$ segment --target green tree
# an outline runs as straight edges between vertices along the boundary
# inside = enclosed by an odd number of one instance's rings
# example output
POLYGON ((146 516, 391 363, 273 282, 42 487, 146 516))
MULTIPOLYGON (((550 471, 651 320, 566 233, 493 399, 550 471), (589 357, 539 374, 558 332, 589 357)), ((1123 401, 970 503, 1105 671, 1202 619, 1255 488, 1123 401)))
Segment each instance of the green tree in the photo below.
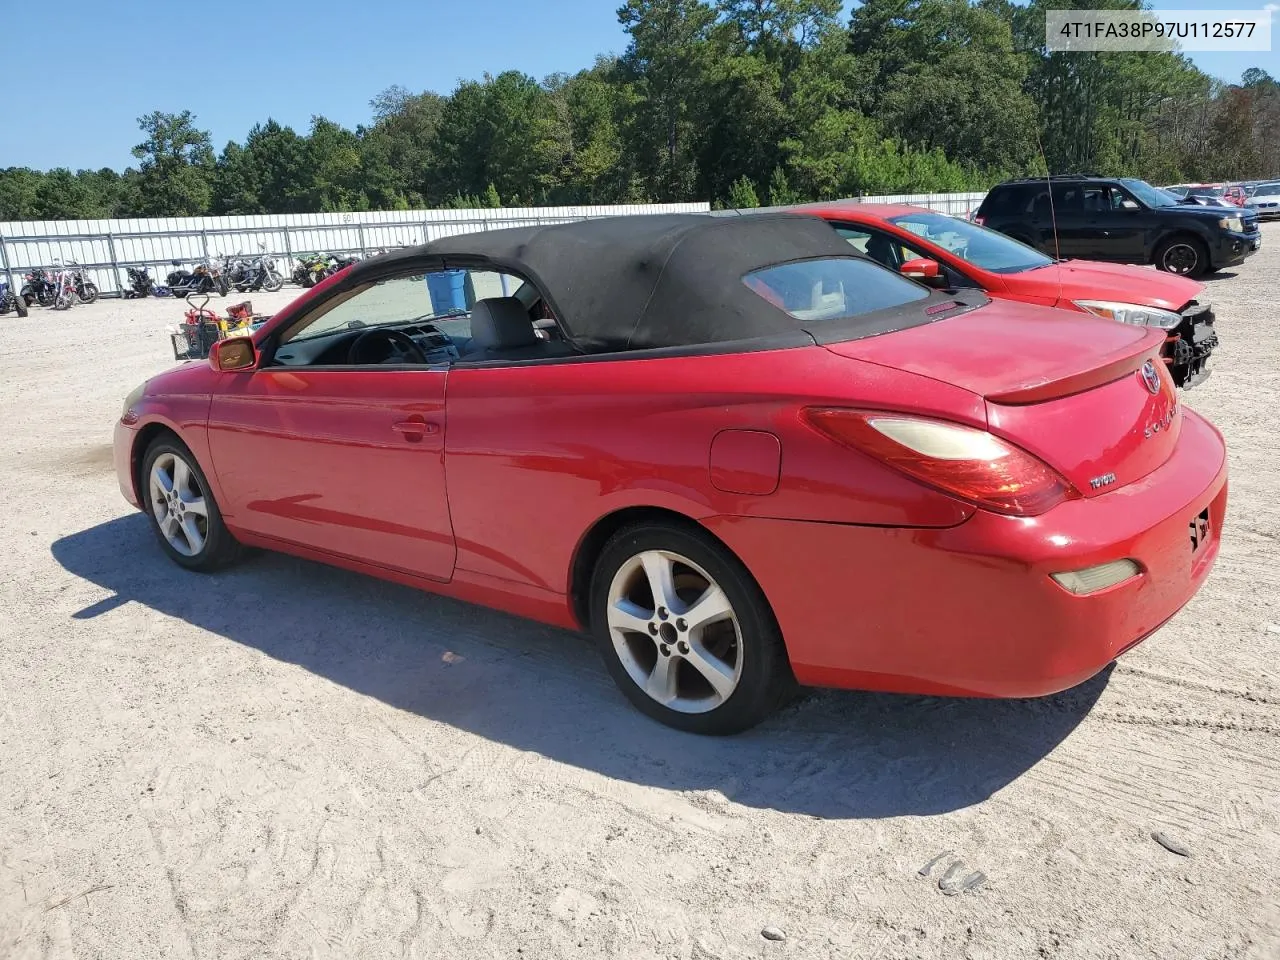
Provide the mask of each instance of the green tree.
POLYGON ((306 209, 324 211, 369 210, 368 198, 364 188, 364 172, 359 139, 355 133, 320 116, 312 117, 311 131, 306 141, 307 156, 304 162, 311 178, 304 195, 306 209))
POLYGON ((212 195, 211 184, 214 171, 214 157, 208 132, 195 129, 193 115, 189 110, 175 115, 156 111, 138 119, 139 128, 146 135, 144 141, 133 148, 132 154, 140 160, 138 206, 144 216, 193 216, 208 212, 212 195))
POLYGON ((649 197, 661 200, 682 200, 692 197, 697 179, 695 108, 704 92, 709 51, 707 40, 717 12, 703 0, 628 0, 618 11, 618 18, 631 39, 620 63, 620 75, 629 90, 624 115, 624 141, 636 160, 637 172, 649 197))
POLYGON ((776 166, 771 174, 768 187, 768 201, 771 206, 783 206, 795 204, 800 202, 800 197, 791 187, 785 172, 781 166, 776 166))
POLYGON ((728 195, 728 207, 735 209, 753 208, 760 206, 759 200, 753 183, 749 178, 743 176, 732 183, 728 195))
POLYGON ((275 213, 308 212, 315 210, 311 182, 314 173, 308 143, 290 127, 283 126, 270 117, 264 124, 257 124, 249 131, 244 147, 248 178, 254 185, 258 203, 264 212, 275 213))
POLYGON ((963 0, 866 0, 853 14, 850 25, 850 50, 865 61, 870 73, 861 101, 868 114, 881 122, 887 134, 925 152, 938 149, 973 166, 1009 170, 1024 170, 1035 156, 1036 105, 1024 91, 1027 74, 1027 59, 1015 49, 1011 25, 997 14, 963 0))
POLYGON ((23 167, 10 167, 0 170, 0 220, 37 220, 37 192, 45 174, 23 167))

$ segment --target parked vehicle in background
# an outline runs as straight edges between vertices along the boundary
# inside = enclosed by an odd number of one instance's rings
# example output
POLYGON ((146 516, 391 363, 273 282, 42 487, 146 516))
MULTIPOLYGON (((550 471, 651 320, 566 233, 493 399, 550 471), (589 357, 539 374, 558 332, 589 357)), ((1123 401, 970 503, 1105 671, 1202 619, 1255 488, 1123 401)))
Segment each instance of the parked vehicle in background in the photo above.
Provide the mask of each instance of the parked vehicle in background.
POLYGON ((1203 297, 1205 285, 1183 277, 1154 272, 1134 266, 1078 260, 1058 261, 1005 235, 971 222, 918 207, 837 201, 799 206, 791 209, 824 218, 857 249, 888 268, 936 288, 979 288, 998 298, 1057 307, 1165 331, 1166 343, 1161 355, 1177 387, 1189 388, 1210 376, 1208 361, 1218 342, 1212 305, 1203 297))
POLYGON ((1225 188, 1223 195, 1224 199, 1233 205, 1238 206, 1244 206, 1247 199, 1247 194, 1243 185, 1232 185, 1225 188))
POLYGON ((1253 185, 1246 203, 1246 208, 1255 211, 1259 218, 1265 220, 1280 219, 1280 181, 1270 181, 1253 185))
POLYGON ((28 307, 32 305, 51 306, 55 298, 54 274, 42 269, 34 269, 24 275, 24 285, 19 293, 28 307))
POLYGON ((145 267, 127 267, 127 273, 129 280, 129 287, 123 290, 123 298, 128 299, 146 298, 152 296, 155 290, 155 284, 148 271, 145 267))
POLYGON ((1218 184, 1179 184, 1162 188, 1168 192, 1172 193, 1182 199, 1197 201, 1203 204, 1221 204, 1225 198, 1225 186, 1218 184))
POLYGON ((307 288, 311 287, 327 276, 332 259, 328 253, 317 253, 302 254, 298 259, 291 278, 294 283, 307 288))
POLYGON ((1079 176, 1012 180, 991 188, 978 210, 975 220, 1056 258, 1097 260, 1131 264, 1153 264, 1164 271, 1194 278, 1241 262, 1258 250, 1262 242, 1255 211, 1231 206, 1202 206, 1178 201, 1170 194, 1138 179, 1079 176))
POLYGON ((99 291, 95 284, 86 276, 83 266, 74 260, 66 262, 65 266, 71 273, 77 296, 81 303, 87 304, 92 303, 99 297, 99 291))
POLYGON ((229 290, 229 286, 219 264, 205 257, 190 270, 182 269, 182 260, 174 260, 170 263, 178 268, 168 274, 166 280, 166 285, 175 297, 184 298, 192 293, 207 293, 216 292, 221 296, 225 296, 229 290))
POLYGON ((23 297, 11 289, 7 281, 0 281, 0 315, 5 315, 13 311, 19 317, 28 317, 28 307, 23 297))
POLYGON ((77 273, 71 266, 63 265, 53 275, 54 297, 52 307, 56 310, 65 310, 81 299, 77 284, 77 273))
POLYGON ((253 334, 216 341, 208 357, 156 376, 130 393, 115 427, 114 462, 122 495, 146 514, 160 551, 185 569, 209 571, 237 559, 243 545, 282 550, 591 634, 618 688, 646 715, 689 732, 732 734, 765 719, 802 684, 938 695, 1035 697, 1078 685, 1153 633, 1201 588, 1219 550, 1227 500, 1226 447, 1214 427, 1181 402, 1160 358, 1163 332, 961 290, 929 290, 859 254, 817 218, 774 213, 733 219, 681 214, 621 217, 457 235, 360 263, 306 292, 253 334), (444 286, 485 292, 456 312, 424 281, 446 266, 467 275, 444 286))
POLYGON ((278 291, 283 285, 284 279, 276 267, 275 260, 267 254, 265 245, 260 245, 261 254, 249 259, 239 253, 228 262, 226 281, 239 292, 263 290, 270 292, 278 291))

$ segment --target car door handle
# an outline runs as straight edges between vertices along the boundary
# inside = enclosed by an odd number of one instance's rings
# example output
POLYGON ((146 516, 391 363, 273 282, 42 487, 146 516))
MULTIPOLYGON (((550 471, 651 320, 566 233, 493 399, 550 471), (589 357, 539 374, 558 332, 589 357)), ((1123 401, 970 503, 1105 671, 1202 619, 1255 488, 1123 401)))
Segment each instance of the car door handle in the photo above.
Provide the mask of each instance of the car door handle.
POLYGON ((414 440, 421 439, 423 436, 438 433, 439 425, 421 418, 411 418, 392 424, 393 429, 405 436, 406 439, 414 440))

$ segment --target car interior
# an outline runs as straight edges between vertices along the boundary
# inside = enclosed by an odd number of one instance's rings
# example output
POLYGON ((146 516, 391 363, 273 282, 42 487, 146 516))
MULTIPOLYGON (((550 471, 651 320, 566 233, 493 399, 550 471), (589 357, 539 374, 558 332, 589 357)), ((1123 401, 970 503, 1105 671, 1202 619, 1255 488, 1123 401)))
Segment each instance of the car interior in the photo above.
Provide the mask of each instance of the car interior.
POLYGON ((286 331, 266 364, 272 366, 451 365, 461 363, 520 362, 571 356, 579 352, 565 337, 537 288, 515 276, 502 277, 500 286, 492 278, 501 276, 486 271, 467 271, 464 299, 440 303, 423 275, 379 280, 331 298, 286 331), (514 284, 517 288, 509 295, 505 291, 514 284))

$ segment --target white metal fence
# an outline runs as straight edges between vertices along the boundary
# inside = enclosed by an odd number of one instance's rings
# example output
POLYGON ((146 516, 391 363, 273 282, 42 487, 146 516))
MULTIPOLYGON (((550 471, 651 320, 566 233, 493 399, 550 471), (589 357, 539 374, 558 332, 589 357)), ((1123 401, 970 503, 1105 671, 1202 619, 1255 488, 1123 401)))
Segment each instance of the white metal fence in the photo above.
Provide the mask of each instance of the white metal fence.
MULTIPOLYGON (((288 277, 298 256, 306 252, 359 253, 419 244, 447 235, 512 226, 547 224, 606 216, 663 213, 706 213, 710 205, 701 203, 341 213, 75 221, 17 221, 0 223, 0 275, 17 291, 26 272, 72 261, 80 263, 104 295, 115 295, 127 287, 126 267, 152 267, 155 282, 162 284, 173 260, 188 263, 207 257, 264 252, 285 262, 283 273, 288 277)), ((897 195, 859 198, 860 202, 909 203, 957 216, 967 216, 982 200, 984 193, 897 195)))
POLYGON ((663 213, 706 213, 710 207, 705 203, 413 211, 75 221, 20 221, 0 223, 0 274, 16 291, 27 271, 73 261, 81 264, 103 295, 113 295, 128 287, 126 267, 152 267, 155 281, 162 284, 173 260, 188 263, 207 257, 264 252, 286 262, 285 275, 292 273, 294 258, 306 252, 360 253, 420 244, 446 235, 506 227, 555 223, 606 216, 663 213))

